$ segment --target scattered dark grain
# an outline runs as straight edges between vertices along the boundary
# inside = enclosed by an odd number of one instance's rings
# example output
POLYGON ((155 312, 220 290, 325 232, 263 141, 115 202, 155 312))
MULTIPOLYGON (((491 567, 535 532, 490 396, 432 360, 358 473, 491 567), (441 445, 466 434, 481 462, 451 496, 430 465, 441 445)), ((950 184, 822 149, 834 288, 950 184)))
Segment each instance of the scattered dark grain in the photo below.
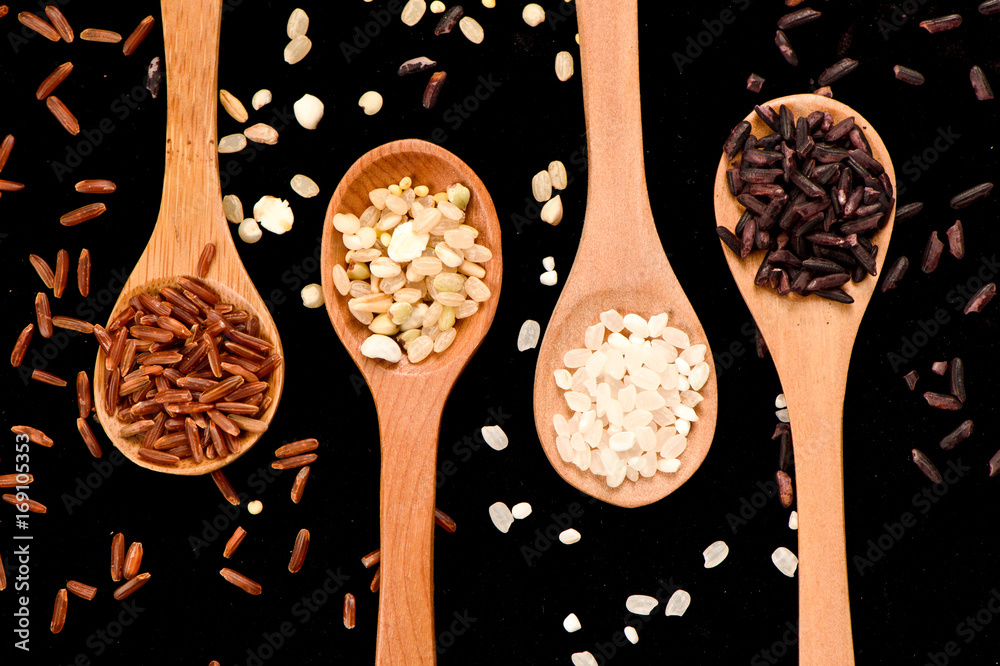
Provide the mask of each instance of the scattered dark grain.
POLYGON ((973 431, 973 420, 966 420, 954 430, 943 438, 939 444, 940 448, 944 450, 949 450, 953 449, 960 443, 970 437, 973 431))
POLYGON ((995 283, 988 283, 978 290, 966 305, 963 312, 968 315, 971 312, 979 312, 991 301, 994 296, 996 291, 996 287, 995 283))
POLYGON ((931 407, 951 411, 956 411, 962 408, 962 402, 954 396, 933 392, 924 392, 924 398, 931 407))
POLYGON ((911 453, 913 461, 924 475, 934 483, 939 485, 943 480, 941 473, 931 460, 922 452, 918 449, 914 448, 911 453))

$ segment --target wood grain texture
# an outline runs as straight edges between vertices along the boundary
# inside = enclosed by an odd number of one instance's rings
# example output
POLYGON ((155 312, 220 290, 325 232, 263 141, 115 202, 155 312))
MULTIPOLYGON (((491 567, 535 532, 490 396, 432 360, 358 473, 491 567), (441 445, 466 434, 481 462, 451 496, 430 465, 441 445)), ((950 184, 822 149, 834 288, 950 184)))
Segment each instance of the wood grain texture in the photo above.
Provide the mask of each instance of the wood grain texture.
POLYGON ((551 464, 565 481, 592 496, 618 506, 635 507, 652 503, 674 491, 694 473, 705 458, 714 436, 717 407, 717 387, 711 349, 705 355, 712 372, 701 392, 704 400, 696 407, 700 420, 693 424, 678 473, 661 473, 610 489, 603 478, 563 461, 556 450, 552 418, 555 413, 570 415, 562 393, 553 380, 553 371, 562 367, 564 352, 583 346, 585 328, 598 322, 600 312, 613 308, 624 314, 633 312, 647 318, 661 312, 669 313, 669 325, 685 330, 694 344, 709 342, 660 245, 649 202, 644 169, 639 84, 637 0, 618 2, 610 13, 596 0, 578 0, 578 18, 581 40, 581 64, 588 151, 588 197, 581 242, 571 270, 546 330, 537 363, 534 384, 535 422, 541 444, 551 464))
POLYGON ((361 157, 349 170, 330 199, 323 230, 321 272, 327 311, 338 336, 362 372, 372 392, 378 413, 382 453, 380 515, 381 580, 376 661, 381 666, 425 666, 435 663, 432 565, 437 442, 442 410, 454 382, 484 338, 494 318, 501 288, 503 265, 500 228, 493 202, 484 184, 470 168, 452 153, 425 141, 410 139, 384 144, 361 157), (360 352, 361 343, 372 333, 348 312, 346 298, 335 290, 332 280, 333 265, 344 262, 346 249, 332 222, 335 213, 362 213, 370 204, 368 192, 400 181, 406 175, 436 193, 459 181, 471 190, 471 200, 466 211, 468 223, 481 231, 477 242, 491 249, 494 257, 484 265, 488 273, 484 281, 493 294, 475 315, 456 323, 458 336, 450 348, 415 365, 404 357, 398 364, 366 358, 360 352))
MULTIPOLYGON (((237 252, 223 213, 216 138, 218 61, 222 0, 187 0, 183 2, 162 1, 166 69, 169 78, 164 181, 159 214, 151 238, 113 308, 111 320, 137 293, 175 285, 178 277, 196 278, 198 258, 207 242, 216 244, 216 256, 204 283, 214 289, 224 301, 255 315, 260 319, 260 337, 275 345, 275 352, 284 356, 276 325, 250 279, 237 252)), ((197 462, 186 458, 174 467, 161 467, 136 457, 136 438, 126 441, 119 435, 122 424, 104 409, 103 390, 106 383, 103 352, 99 352, 94 374, 95 402, 99 419, 113 444, 134 463, 151 470, 182 475, 200 475, 218 469, 248 452, 261 434, 241 434, 241 450, 224 458, 197 462)), ((273 402, 261 419, 270 424, 280 401, 285 373, 283 362, 269 377, 270 386, 266 394, 273 402)))
MULTIPOLYGON (((787 401, 793 434, 798 515, 799 599, 799 663, 805 666, 846 666, 854 663, 846 562, 843 481, 843 408, 849 362, 860 323, 878 279, 871 276, 859 283, 849 283, 843 287, 856 301, 850 305, 815 297, 779 296, 773 289, 757 287, 752 283, 759 264, 760 252, 744 262, 723 245, 724 254, 740 291, 770 349, 787 401)), ((797 118, 818 110, 831 112, 835 123, 851 116, 868 137, 875 158, 883 164, 895 191, 896 181, 892 161, 880 137, 864 118, 848 106, 825 97, 805 94, 779 98, 766 103, 776 110, 785 104, 797 118)), ((715 182, 715 207, 717 223, 733 230, 743 209, 729 193, 724 172, 729 165, 723 154, 715 182)), ((873 243, 879 247, 876 263, 880 272, 886 255, 894 221, 894 210, 887 225, 874 236, 873 243)), ((747 116, 757 137, 771 132, 753 112, 747 116)))

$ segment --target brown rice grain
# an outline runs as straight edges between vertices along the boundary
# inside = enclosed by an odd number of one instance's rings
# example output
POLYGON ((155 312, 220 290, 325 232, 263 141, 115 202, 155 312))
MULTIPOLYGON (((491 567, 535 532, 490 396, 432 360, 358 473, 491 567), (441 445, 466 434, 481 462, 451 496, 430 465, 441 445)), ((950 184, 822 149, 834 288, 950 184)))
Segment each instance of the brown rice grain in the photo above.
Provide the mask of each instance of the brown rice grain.
POLYGON ((50 95, 46 100, 46 105, 49 110, 66 131, 75 136, 79 134, 80 128, 79 122, 60 99, 54 95, 50 95))
POLYGON ((362 563, 365 568, 370 568, 376 565, 380 562, 380 549, 377 549, 362 557, 361 560, 362 563))
POLYGON ((197 273, 200 278, 206 278, 216 253, 216 247, 214 243, 207 243, 204 248, 199 258, 197 266, 197 273))
POLYGON ((74 226, 93 219, 105 213, 107 209, 106 205, 102 203, 94 203, 76 209, 65 214, 60 217, 60 224, 64 226, 74 226))
POLYGON ((66 586, 67 591, 75 595, 88 601, 93 600, 97 592, 97 588, 74 580, 68 580, 66 586))
POLYGON ((31 443, 46 447, 53 447, 54 441, 40 430, 30 426, 20 425, 11 426, 11 431, 16 434, 26 435, 31 443))
POLYGON ((304 528, 298 532, 294 545, 288 566, 289 573, 297 573, 301 568, 304 562, 308 550, 310 539, 310 532, 304 528))
POLYGON ((259 595, 263 592, 260 584, 240 573, 228 568, 222 568, 220 573, 226 581, 235 586, 252 595, 259 595))
MULTIPOLYGON (((168 466, 174 465, 179 462, 180 458, 172 454, 147 448, 141 448, 136 451, 138 456, 148 462, 159 465, 168 466)), ((154 432, 152 430, 148 432, 154 432)))
POLYGON ((434 515, 435 523, 444 530, 450 533, 454 533, 457 529, 457 525, 453 519, 447 514, 436 507, 435 508, 434 515))
POLYGON ((46 15, 54 28, 66 43, 72 43, 74 40, 74 32, 68 21, 61 11, 55 5, 47 5, 44 9, 46 15))
POLYGON ((211 477, 222 494, 231 505, 240 506, 240 498, 236 491, 221 470, 216 470, 211 473, 211 477))
POLYGON ((234 532, 227 542, 224 549, 223 557, 229 559, 235 552, 247 534, 245 530, 238 525, 234 532))
POLYGON ((370 584, 370 589, 372 593, 377 593, 380 588, 380 567, 375 573, 370 584))
POLYGON ((227 418, 236 424, 243 431, 251 433, 261 433, 266 432, 268 428, 268 424, 264 421, 252 418, 236 413, 230 413, 227 418))
POLYGON ((66 79, 73 69, 73 64, 69 61, 59 66, 43 80, 36 91, 36 98, 39 100, 44 100, 66 79))
POLYGON ((18 473, 13 473, 11 474, 0 475, 0 488, 13 488, 19 486, 24 486, 29 485, 34 482, 34 478, 32 474, 18 473))
POLYGON ((57 254, 56 265, 54 275, 53 293, 56 298, 61 298, 68 283, 69 265, 69 257, 68 252, 64 249, 60 249, 57 254))
POLYGON ((78 410, 80 418, 85 418, 89 417, 92 407, 91 391, 90 382, 86 371, 80 371, 77 376, 76 383, 78 410))
POLYGON ((11 354, 11 363, 12 367, 19 367, 22 362, 33 334, 34 328, 34 324, 28 324, 20 333, 16 341, 11 354))
POLYGON ((146 16, 137 26, 125 41, 123 47, 123 52, 125 56, 131 55, 145 39, 152 29, 155 20, 153 16, 146 16))
POLYGON ((28 28, 38 33, 51 41, 56 42, 60 41, 61 37, 54 27, 45 20, 30 12, 20 12, 18 15, 18 21, 28 28))
POLYGON ((0 180, 0 193, 5 192, 13 192, 22 190, 25 187, 23 183, 7 180, 0 180))
POLYGON ((318 458, 318 454, 311 453, 277 460, 271 463, 271 468, 278 470, 284 470, 298 468, 312 463, 318 458))
POLYGON ((130 437, 145 432, 154 427, 155 422, 151 420, 146 419, 123 425, 119 433, 123 437, 130 437))
POLYGON ((78 417, 76 422, 78 431, 92 456, 95 458, 101 458, 102 454, 101 448, 86 419, 78 417))
POLYGON ((133 542, 128 549, 125 559, 123 570, 123 575, 126 580, 132 580, 138 575, 142 560, 143 554, 143 547, 141 542, 133 542))
POLYGON ((19 500, 15 494, 2 494, 2 500, 20 509, 21 506, 25 506, 30 513, 47 513, 47 507, 41 503, 31 499, 27 499, 19 500))
POLYGON ((356 617, 356 600, 353 594, 349 593, 346 593, 344 598, 343 615, 344 626, 348 629, 352 629, 355 627, 356 617))
POLYGON ((34 268, 46 287, 52 289, 55 283, 55 276, 54 272, 47 262, 39 255, 29 254, 29 261, 34 268))
POLYGON ((149 573, 142 573, 128 581, 116 589, 113 594, 114 600, 121 601, 135 592, 148 582, 151 576, 149 573))
POLYGON ((105 43, 118 43, 122 41, 122 36, 118 33, 113 31, 102 29, 85 29, 80 33, 80 38, 85 41, 105 43))
POLYGON ((57 593, 56 598, 54 603, 53 614, 50 624, 50 629, 51 633, 56 634, 60 633, 64 626, 67 614, 68 596, 67 588, 62 588, 57 593))
POLYGON ((80 252, 80 257, 76 263, 76 287, 79 291, 81 296, 85 298, 90 295, 90 250, 83 248, 80 252))
POLYGON ((317 449, 319 445, 318 439, 314 438, 307 438, 286 444, 278 448, 275 452, 276 458, 287 458, 299 455, 313 451, 317 449))
POLYGON ((38 369, 34 369, 32 372, 31 378, 37 381, 55 386, 62 387, 66 386, 67 382, 54 374, 38 369))
POLYGON ((76 183, 75 190, 80 193, 91 194, 107 194, 114 193, 118 187, 113 181, 105 179, 87 179, 76 183))
POLYGON ((47 295, 43 292, 37 292, 35 300, 35 307, 39 333, 45 338, 50 338, 53 333, 53 328, 51 318, 51 311, 47 295))
POLYGON ((51 316, 52 326, 87 334, 92 334, 94 325, 85 321, 71 317, 63 316, 51 316))
POLYGON ((306 484, 310 473, 311 467, 307 465, 301 468, 297 474, 293 483, 291 491, 291 500, 296 504, 300 503, 303 496, 306 484))
POLYGON ((111 556, 111 575, 112 581, 117 582, 122 580, 123 574, 125 554, 124 537, 123 533, 116 533, 113 537, 112 541, 111 556))

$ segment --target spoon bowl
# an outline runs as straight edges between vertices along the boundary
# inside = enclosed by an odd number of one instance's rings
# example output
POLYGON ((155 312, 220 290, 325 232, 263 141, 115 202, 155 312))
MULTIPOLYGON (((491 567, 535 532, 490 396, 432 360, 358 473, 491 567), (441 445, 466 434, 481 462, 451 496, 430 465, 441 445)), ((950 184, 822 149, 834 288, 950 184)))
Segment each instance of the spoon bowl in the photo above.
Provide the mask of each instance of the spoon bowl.
POLYGON ((380 587, 376 663, 380 666, 428 665, 436 662, 433 616, 433 541, 437 443, 443 408, 453 384, 486 335, 495 315, 502 279, 501 233, 496 211, 486 187, 471 168, 447 150, 422 140, 408 139, 385 144, 360 157, 341 180, 329 203, 323 229, 321 259, 322 281, 327 311, 336 333, 363 374, 373 394, 378 416, 381 446, 380 543, 380 587), (409 175, 415 185, 427 185, 433 194, 459 181, 472 193, 465 217, 480 233, 475 243, 488 247, 494 256, 484 265, 488 275, 482 279, 492 293, 475 314, 456 323, 457 336, 451 346, 441 353, 433 353, 417 365, 409 362, 405 354, 397 364, 361 355, 361 343, 372 333, 348 311, 347 299, 333 287, 333 266, 344 265, 346 251, 341 234, 332 226, 336 213, 360 213, 370 206, 369 191, 396 183, 409 175))
MULTIPOLYGON (((109 323, 128 305, 131 298, 144 291, 152 293, 164 286, 176 287, 178 278, 186 277, 210 287, 224 302, 259 318, 260 337, 274 346, 273 353, 284 355, 276 325, 249 277, 235 247, 223 213, 216 138, 217 80, 222 0, 197 0, 181 3, 162 0, 162 10, 166 63, 170 78, 168 101, 164 184, 159 215, 152 236, 113 307, 109 323), (194 277, 202 250, 210 242, 216 246, 216 255, 205 280, 194 277)), ((94 403, 97 415, 113 444, 128 458, 143 468, 178 475, 201 475, 223 467, 248 451, 258 440, 261 433, 240 433, 238 450, 225 457, 198 461, 188 457, 171 466, 157 465, 137 456, 139 437, 125 438, 120 433, 124 424, 107 408, 105 394, 108 378, 105 368, 105 353, 100 350, 94 370, 94 403)), ((265 394, 272 402, 264 414, 253 417, 270 424, 282 395, 285 365, 281 362, 268 378, 269 386, 265 394)))
POLYGON ((564 367, 563 356, 569 350, 583 347, 585 328, 599 322, 600 313, 613 308, 623 315, 633 312, 647 319, 664 311, 669 315, 668 325, 685 331, 693 344, 709 344, 701 323, 677 280, 663 250, 652 217, 644 171, 639 86, 637 1, 618 2, 614 12, 606 12, 596 0, 578 0, 582 77, 588 148, 588 196, 580 247, 547 328, 538 356, 534 384, 534 407, 536 428, 542 447, 556 472, 574 487, 594 497, 622 507, 638 507, 657 501, 677 489, 695 472, 705 458, 713 438, 717 413, 717 387, 711 349, 705 352, 711 375, 700 392, 704 400, 695 408, 700 419, 692 425, 679 470, 671 474, 661 472, 611 489, 602 477, 564 461, 556 449, 553 414, 570 415, 562 391, 554 382, 553 371, 564 367))
MULTIPOLYGON (((849 362, 858 328, 878 280, 872 276, 843 287, 856 301, 847 305, 813 296, 780 296, 773 290, 753 285, 759 261, 743 260, 724 248, 724 254, 739 289, 770 350, 786 398, 793 436, 795 483, 797 492, 799 579, 799 663, 805 666, 854 664, 846 565, 843 481, 843 408, 849 362)), ((830 112, 835 123, 853 116, 870 143, 873 157, 883 165, 895 192, 895 172, 886 147, 871 125, 852 108, 826 97, 804 94, 779 98, 766 103, 776 110, 785 105, 797 118, 816 111, 830 112)), ((727 188, 726 173, 730 162, 722 155, 715 184, 715 208, 717 224, 733 230, 743 210, 727 188)), ((878 248, 875 267, 880 271, 886 256, 894 219, 894 208, 885 226, 871 239, 878 248)), ((754 112, 747 116, 755 136, 771 133, 754 112)))

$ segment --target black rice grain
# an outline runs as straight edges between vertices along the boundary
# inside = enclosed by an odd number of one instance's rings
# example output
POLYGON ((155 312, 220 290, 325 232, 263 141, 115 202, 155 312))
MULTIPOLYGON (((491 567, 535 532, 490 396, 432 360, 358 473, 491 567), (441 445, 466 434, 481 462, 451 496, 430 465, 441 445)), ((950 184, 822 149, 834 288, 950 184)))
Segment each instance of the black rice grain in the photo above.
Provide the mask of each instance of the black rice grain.
POLYGON ((989 15, 997 13, 1000 13, 1000 0, 988 0, 979 4, 978 9, 979 13, 983 15, 989 15))
POLYGON ((744 120, 739 123, 731 132, 724 144, 723 148, 727 158, 732 159, 743 148, 746 141, 751 132, 751 124, 744 120))
POLYGON ((953 14, 930 19, 920 22, 919 27, 923 28, 932 34, 953 29, 959 27, 962 23, 962 17, 958 14, 953 14))
POLYGON ((883 293, 889 290, 896 288, 908 269, 909 265, 909 259, 905 256, 900 256, 892 265, 886 275, 881 287, 883 293))
POLYGON ((912 449, 912 460, 926 477, 936 484, 942 483, 943 478, 939 470, 934 464, 924 453, 917 449, 912 449))
POLYGON ((854 299, 849 294, 838 288, 837 289, 825 290, 818 290, 811 292, 821 297, 838 302, 849 304, 854 303, 854 299))
POLYGON ((895 218, 895 222, 900 222, 905 221, 913 217, 923 209, 923 202, 914 202, 897 208, 895 218))
POLYGON ((434 34, 437 36, 450 33, 458 25, 460 20, 463 16, 463 9, 461 5, 455 5, 446 11, 442 16, 434 30, 434 34))
POLYGON ((895 65, 893 69, 895 78, 907 84, 916 86, 923 85, 927 79, 919 72, 910 68, 900 65, 895 65))
POLYGON ((716 230, 719 237, 734 254, 741 254, 741 242, 732 231, 723 226, 718 226, 716 230))
POLYGON ((801 26, 813 21, 821 17, 821 12, 808 8, 804 8, 787 14, 780 17, 777 24, 779 29, 785 30, 801 26))
POLYGON ((924 398, 931 407, 951 411, 956 411, 962 408, 962 402, 952 395, 947 395, 929 391, 924 393, 924 398))
POLYGON ((966 401, 966 391, 964 377, 964 364, 961 358, 956 357, 951 360, 949 367, 949 371, 950 387, 951 393, 963 403, 966 401))
POLYGON ((765 81, 764 78, 755 73, 751 73, 747 80, 746 86, 747 90, 756 93, 760 92, 765 81))
POLYGON ((977 65, 970 70, 970 80, 978 101, 992 100, 994 97, 991 87, 982 69, 977 65))
POLYGON ((950 200, 950 204, 951 208, 956 210, 964 208, 979 200, 984 198, 989 195, 993 187, 993 182, 985 182, 960 193, 950 200))
POLYGON ((790 43, 785 33, 780 29, 776 31, 775 39, 775 43, 784 59, 791 65, 796 66, 799 64, 798 57, 790 43))
POLYGON ((963 259, 965 252, 965 243, 963 226, 960 220, 956 220, 955 224, 947 230, 946 234, 949 242, 949 251, 956 259, 963 259))
POLYGON ((991 458, 988 465, 989 471, 989 476, 992 477, 996 475, 1000 470, 1000 450, 991 458))
POLYGON ((944 437, 939 444, 940 448, 944 450, 950 450, 966 439, 970 437, 973 431, 973 420, 966 420, 953 431, 944 437))
POLYGON ((843 58, 823 71, 818 78, 818 82, 820 86, 826 86, 839 80, 851 72, 858 67, 859 62, 850 58, 843 58))
POLYGON ((913 391, 919 379, 919 374, 915 369, 904 375, 904 379, 906 382, 909 390, 913 391))
POLYGON ((930 236, 923 255, 921 269, 925 274, 929 274, 937 268, 944 246, 940 240, 937 231, 933 231, 930 236))
POLYGON ((995 283, 988 283, 981 288, 970 300, 964 308, 964 314, 968 314, 971 312, 980 312, 992 299, 996 292, 996 287, 995 283))

